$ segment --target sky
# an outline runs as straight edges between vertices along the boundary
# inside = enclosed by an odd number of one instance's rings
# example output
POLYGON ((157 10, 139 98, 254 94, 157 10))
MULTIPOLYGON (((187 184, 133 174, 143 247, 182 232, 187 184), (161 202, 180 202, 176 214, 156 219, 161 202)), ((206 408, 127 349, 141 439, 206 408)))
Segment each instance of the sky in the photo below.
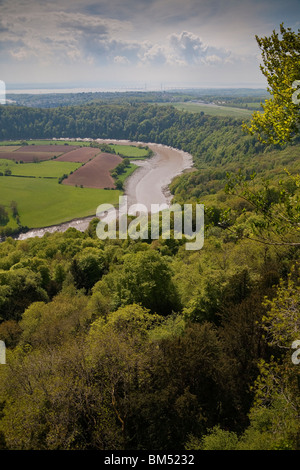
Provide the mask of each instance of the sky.
POLYGON ((300 28, 300 0, 81 0, 0 0, 0 80, 4 81, 7 89, 30 87, 41 88, 53 87, 64 88, 81 87, 87 89, 155 89, 225 87, 266 87, 265 79, 260 70, 261 54, 254 35, 269 36, 273 30, 278 31, 281 23, 295 31, 300 28))

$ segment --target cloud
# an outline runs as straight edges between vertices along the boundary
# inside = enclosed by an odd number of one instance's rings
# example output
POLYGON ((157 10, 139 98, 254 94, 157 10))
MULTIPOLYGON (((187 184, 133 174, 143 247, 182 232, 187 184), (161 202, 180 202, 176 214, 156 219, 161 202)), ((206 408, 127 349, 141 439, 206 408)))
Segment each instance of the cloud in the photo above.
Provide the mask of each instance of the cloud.
POLYGON ((109 56, 109 50, 118 48, 118 42, 114 38, 128 28, 127 24, 119 21, 85 15, 78 13, 71 13, 63 11, 45 12, 42 8, 35 11, 26 11, 19 15, 6 12, 0 25, 0 42, 6 45, 6 51, 11 57, 21 61, 33 57, 38 61, 44 62, 81 60, 83 62, 92 55, 99 56, 105 55, 109 56))
POLYGON ((147 21, 152 15, 148 15, 151 10, 152 12, 152 6, 158 3, 163 7, 163 2, 160 0, 109 0, 111 1, 101 0, 86 2, 80 0, 77 2, 81 12, 89 15, 106 17, 109 18, 116 18, 121 21, 133 21, 136 17, 143 18, 147 21))
POLYGON ((179 34, 172 34, 169 39, 170 45, 173 50, 173 57, 177 58, 177 62, 186 65, 206 65, 216 63, 220 63, 226 60, 231 56, 231 52, 223 49, 209 46, 203 42, 199 36, 187 31, 184 31, 179 34))
POLYGON ((253 60, 244 61, 252 52, 251 47, 244 53, 243 48, 249 39, 247 35, 244 44, 241 39, 237 45, 236 36, 241 28, 238 22, 236 28, 232 27, 227 10, 237 4, 237 0, 228 0, 227 7, 219 0, 128 0, 90 0, 54 0, 50 2, 34 0, 0 0, 0 49, 1 67, 8 78, 19 74, 23 79, 39 81, 50 75, 60 81, 60 76, 69 77, 79 76, 84 77, 115 77, 119 68, 122 76, 140 76, 143 81, 150 77, 171 76, 190 77, 194 71, 201 71, 193 76, 208 76, 209 70, 223 70, 222 67, 243 64, 244 69, 259 67, 253 60), (223 16, 226 10, 226 22, 223 16))
POLYGON ((123 65, 150 65, 155 66, 172 65, 178 66, 219 64, 231 57, 231 52, 207 45, 199 36, 187 31, 179 33, 173 33, 160 42, 128 40, 122 37, 130 29, 129 25, 118 20, 111 20, 81 13, 68 13, 60 11, 51 13, 44 28, 40 28, 41 21, 40 12, 32 13, 22 13, 22 17, 15 14, 13 30, 11 26, 12 18, 8 15, 2 22, 0 26, 0 41, 12 59, 20 62, 29 60, 38 62, 42 64, 67 63, 74 63, 102 65, 116 64, 123 65))
POLYGON ((141 57, 141 62, 144 64, 149 64, 158 66, 166 64, 168 61, 168 55, 167 48, 161 45, 157 44, 151 44, 147 43, 144 45, 145 51, 141 57))
POLYGON ((128 65, 129 63, 129 61, 127 57, 118 55, 114 57, 114 63, 117 64, 124 65, 128 65))
POLYGON ((142 63, 155 66, 161 66, 165 65, 181 67, 202 67, 223 64, 241 60, 231 52, 222 48, 218 48, 208 45, 197 35, 188 31, 183 31, 180 33, 173 33, 167 37, 163 43, 157 44, 153 44, 147 41, 143 45, 144 52, 140 54, 142 63))

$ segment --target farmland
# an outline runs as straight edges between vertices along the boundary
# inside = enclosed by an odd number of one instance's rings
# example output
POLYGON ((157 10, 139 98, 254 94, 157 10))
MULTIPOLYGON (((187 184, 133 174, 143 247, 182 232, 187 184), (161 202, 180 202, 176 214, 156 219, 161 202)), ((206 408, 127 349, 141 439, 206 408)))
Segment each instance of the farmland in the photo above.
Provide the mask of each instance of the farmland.
POLYGON ((106 190, 86 188, 77 188, 72 186, 58 185, 57 180, 6 177, 0 179, 0 196, 1 204, 8 208, 13 199, 17 202, 20 219, 23 226, 35 228, 57 224, 76 218, 89 216, 95 214, 98 205, 104 203, 116 204, 121 193, 115 190, 106 190))
POLYGON ((147 149, 145 148, 141 148, 132 146, 115 144, 110 144, 110 146, 117 154, 121 154, 125 157, 129 157, 132 159, 136 158, 138 159, 147 157, 147 149))
POLYGON ((14 176, 35 177, 38 178, 58 178, 64 174, 68 174, 74 171, 82 165, 80 163, 70 162, 64 162, 53 160, 48 161, 44 161, 37 163, 18 164, 15 162, 10 160, 0 159, 0 172, 4 173, 7 169, 11 171, 11 175, 14 176))
POLYGON ((85 147, 81 148, 77 148, 74 150, 69 151, 71 152, 67 152, 58 157, 57 160, 63 162, 72 162, 85 163, 96 156, 96 155, 100 153, 100 149, 94 148, 85 147))
POLYGON ((64 146, 54 147, 50 145, 19 145, 4 145, 0 147, 0 159, 12 160, 13 161, 25 163, 44 161, 56 158, 58 156, 68 152, 72 151, 73 148, 76 149, 76 147, 70 147, 64 146))
MULTIPOLYGON (((45 140, 38 140, 29 142, 17 141, 0 142, 0 203, 7 212, 9 220, 5 226, 0 227, 1 234, 10 233, 24 227, 35 228, 57 224, 78 218, 94 215, 99 204, 106 203, 117 204, 121 191, 115 189, 115 182, 110 172, 122 161, 124 156, 134 158, 145 158, 148 154, 147 150, 129 145, 113 145, 105 147, 112 153, 103 152, 100 145, 91 146, 89 142, 71 142, 65 141, 53 142, 45 140), (13 217, 11 206, 12 201, 16 202, 18 218, 13 217)), ((131 164, 121 176, 122 183, 128 175, 132 173, 136 166, 131 164)))
POLYGON ((3 152, 11 152, 20 148, 20 146, 16 146, 2 145, 0 143, 0 153, 3 152))
POLYGON ((68 178, 63 181, 63 184, 72 185, 72 186, 81 185, 85 187, 94 188, 106 188, 115 189, 115 184, 113 179, 110 174, 110 170, 114 169, 122 160, 120 156, 112 154, 102 153, 94 158, 83 166, 79 168, 76 172, 71 174, 68 178))
POLYGON ((54 157, 56 153, 50 152, 37 152, 31 153, 26 151, 22 151, 16 150, 17 151, 7 152, 1 152, 0 155, 0 159, 6 159, 14 161, 20 161, 24 163, 28 163, 48 160, 54 157))
POLYGON ((234 107, 226 106, 222 106, 210 104, 193 102, 174 102, 170 103, 161 103, 160 106, 168 105, 172 104, 176 109, 193 113, 200 113, 202 112, 209 115, 214 116, 226 117, 241 118, 249 118, 252 114, 251 110, 234 107))
POLYGON ((61 146, 61 145, 56 148, 52 145, 48 144, 32 145, 34 144, 30 145, 25 145, 18 148, 17 151, 28 152, 26 153, 44 152, 48 152, 56 154, 60 154, 68 152, 74 149, 76 149, 76 147, 70 146, 61 146))

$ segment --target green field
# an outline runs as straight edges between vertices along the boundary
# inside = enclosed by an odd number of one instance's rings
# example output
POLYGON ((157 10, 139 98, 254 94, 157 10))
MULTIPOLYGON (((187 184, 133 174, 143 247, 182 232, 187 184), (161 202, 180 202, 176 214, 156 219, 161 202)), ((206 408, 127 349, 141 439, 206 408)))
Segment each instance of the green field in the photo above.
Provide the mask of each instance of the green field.
POLYGON ((262 110, 261 105, 262 102, 264 102, 264 100, 260 100, 262 101, 251 102, 245 103, 248 107, 248 109, 253 110, 251 111, 256 110, 262 110))
POLYGON ((160 105, 173 105, 176 109, 193 113, 198 113, 203 112, 210 115, 216 116, 242 118, 251 118, 253 111, 245 109, 226 106, 221 106, 190 102, 172 102, 168 103, 163 103, 160 105))
POLYGON ((148 153, 146 149, 128 145, 110 144, 110 148, 111 146, 115 151, 115 153, 123 155, 124 157, 135 158, 143 158, 147 157, 148 153))
POLYGON ((3 159, 2 161, 0 158, 0 172, 3 172, 7 169, 11 170, 12 175, 28 177, 32 176, 35 177, 44 177, 58 178, 64 174, 68 174, 81 166, 81 163, 68 162, 64 162, 52 160, 48 161, 44 161, 36 163, 28 163, 18 164, 12 161, 3 159))
POLYGON ((138 168, 138 166, 134 164, 130 164, 123 173, 118 175, 118 180, 124 183, 127 178, 138 168))
POLYGON ((17 178, 16 177, 2 177, 0 181, 0 198, 1 204, 8 208, 12 200, 17 202, 20 219, 22 225, 32 228, 42 227, 57 224, 77 218, 93 215, 95 215, 98 205, 105 203, 117 204, 119 196, 122 192, 115 190, 111 190, 84 188, 80 188, 58 184, 56 180, 37 178, 17 178))

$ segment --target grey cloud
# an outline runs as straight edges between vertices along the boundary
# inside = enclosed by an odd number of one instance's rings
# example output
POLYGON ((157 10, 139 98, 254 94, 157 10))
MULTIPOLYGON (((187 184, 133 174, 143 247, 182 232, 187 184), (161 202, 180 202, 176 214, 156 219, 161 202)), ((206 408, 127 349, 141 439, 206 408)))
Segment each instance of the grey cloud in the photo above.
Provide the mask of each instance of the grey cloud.
POLYGON ((148 44, 143 52, 141 59, 143 63, 147 63, 156 66, 160 66, 165 65, 168 61, 168 54, 164 47, 160 45, 154 44, 156 45, 150 45, 148 44))
POLYGON ((14 41, 10 40, 0 40, 0 56, 3 58, 10 59, 11 57, 11 55, 9 51, 19 49, 24 47, 24 42, 21 40, 19 39, 14 41))
POLYGON ((8 27, 3 25, 4 24, 0 24, 0 34, 6 32, 10 31, 9 30, 9 29, 8 27))
MULTIPOLYGON (((155 38, 150 41, 138 40, 134 28, 133 22, 143 13, 146 23, 158 18, 161 23, 165 17, 179 22, 182 14, 189 14, 195 10, 198 3, 194 0, 186 0, 186 5, 180 0, 127 0, 101 1, 87 5, 81 0, 54 0, 49 6, 44 2, 34 10, 35 1, 31 0, 31 9, 22 8, 18 15, 13 12, 12 8, 0 25, 0 39, 10 41, 5 43, 6 50, 18 61, 26 61, 30 56, 43 63, 87 63, 97 65, 119 64, 164 66, 165 65, 207 65, 224 61, 230 57, 230 53, 226 51, 206 45, 199 36, 188 31, 172 34, 159 42, 155 38), (23 43, 19 45, 13 44, 18 38, 22 38, 23 43), (123 15, 126 21, 119 21, 123 15), (131 18, 132 25, 126 20, 131 18)), ((204 7, 203 16, 207 15, 220 4, 215 0, 202 0, 198 2, 204 7)), ((11 5, 16 1, 12 0, 11 5)))
POLYGON ((113 0, 109 1, 103 0, 99 0, 97 3, 83 4, 80 11, 87 14, 92 15, 99 15, 103 17, 112 18, 116 18, 122 20, 130 21, 138 15, 145 15, 145 19, 147 19, 147 13, 152 6, 158 0, 113 0))
POLYGON ((204 43, 200 37, 190 32, 184 31, 179 34, 172 34, 170 37, 170 44, 173 49, 174 57, 179 59, 185 64, 193 65, 206 64, 211 64, 215 62, 220 62, 230 57, 231 53, 222 49, 209 46, 204 43))
POLYGON ((96 18, 78 13, 67 13, 63 11, 49 13, 46 23, 44 19, 44 12, 38 10, 23 12, 19 15, 8 14, 0 26, 0 39, 3 43, 7 54, 19 61, 24 61, 30 57, 34 57, 44 63, 50 63, 54 60, 64 62, 85 61, 86 57, 105 58, 109 61, 110 50, 118 49, 118 45, 112 36, 113 32, 121 30, 122 26, 119 21, 96 18), (22 44, 17 44, 18 38, 22 38, 22 44))
POLYGON ((210 18, 225 11, 233 1, 236 5, 241 0, 227 0, 227 2, 216 0, 125 0, 100 0, 89 4, 78 1, 76 5, 82 13, 110 18, 115 18, 134 22, 138 21, 142 21, 145 26, 151 21, 151 23, 158 23, 161 25, 177 25, 196 17, 202 22, 206 21, 210 18))
POLYGON ((91 37, 102 37, 107 36, 108 32, 108 27, 102 24, 96 25, 86 25, 81 23, 75 24, 73 22, 69 22, 63 21, 60 25, 61 28, 64 28, 74 32, 78 35, 82 34, 91 37))
POLYGON ((86 47, 86 52, 89 56, 93 57, 96 62, 100 61, 103 65, 103 61, 107 63, 117 62, 119 63, 122 62, 115 57, 122 58, 123 63, 135 65, 140 61, 140 56, 143 50, 143 46, 138 43, 124 42, 110 38, 105 39, 92 41, 94 42, 83 46, 86 47))
POLYGON ((202 41, 199 37, 189 32, 184 31, 180 34, 174 34, 170 36, 170 43, 171 45, 179 56, 181 58, 188 63, 192 64, 197 62, 206 55, 206 47, 202 41))

